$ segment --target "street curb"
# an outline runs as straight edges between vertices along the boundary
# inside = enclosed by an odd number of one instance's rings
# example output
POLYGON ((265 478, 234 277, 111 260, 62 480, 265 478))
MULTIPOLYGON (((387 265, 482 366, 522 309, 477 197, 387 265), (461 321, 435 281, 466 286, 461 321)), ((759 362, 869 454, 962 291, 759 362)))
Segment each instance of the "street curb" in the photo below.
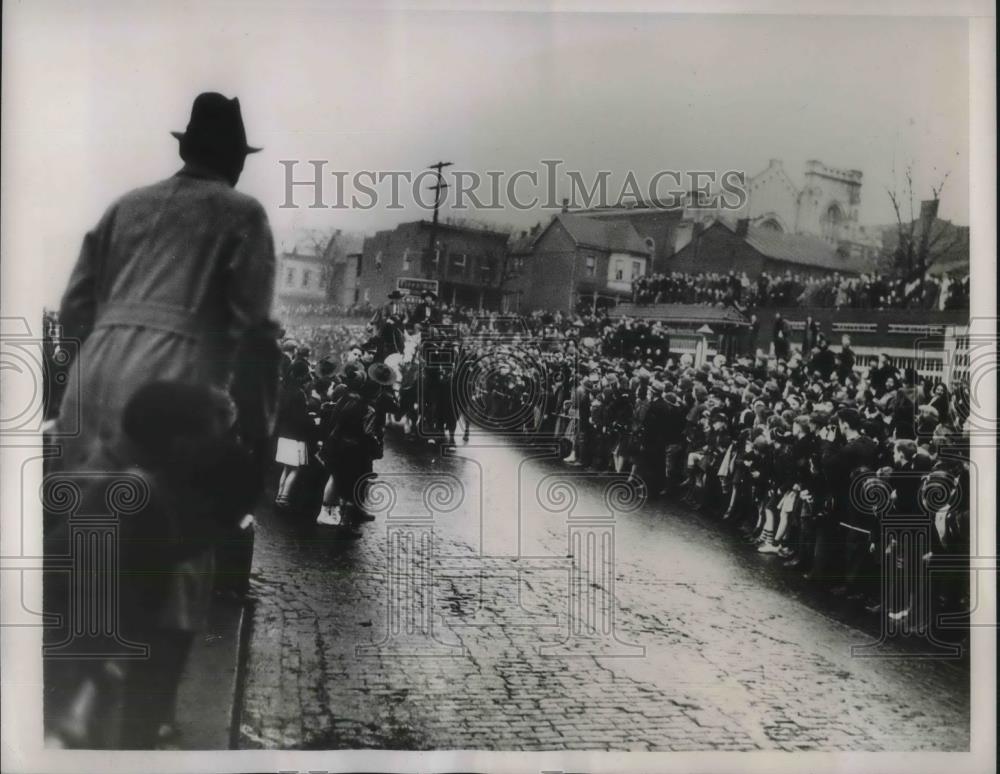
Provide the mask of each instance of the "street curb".
POLYGON ((248 614, 249 603, 228 597, 217 597, 213 599, 207 631, 197 633, 178 691, 176 717, 180 750, 230 750, 233 742, 233 728, 237 723, 242 694, 243 669, 247 622, 253 617, 248 614))

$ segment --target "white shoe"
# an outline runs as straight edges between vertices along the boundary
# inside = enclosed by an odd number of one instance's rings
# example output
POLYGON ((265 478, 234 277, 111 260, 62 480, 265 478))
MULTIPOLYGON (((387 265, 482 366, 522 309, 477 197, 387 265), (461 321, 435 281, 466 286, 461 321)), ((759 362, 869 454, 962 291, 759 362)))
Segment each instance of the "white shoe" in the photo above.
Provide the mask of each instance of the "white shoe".
POLYGON ((323 506, 316 520, 316 525, 333 526, 340 526, 342 522, 342 516, 339 510, 336 506, 323 506))
POLYGON ((776 554, 780 551, 778 547, 772 543, 763 543, 758 549, 758 553, 765 554, 776 554))

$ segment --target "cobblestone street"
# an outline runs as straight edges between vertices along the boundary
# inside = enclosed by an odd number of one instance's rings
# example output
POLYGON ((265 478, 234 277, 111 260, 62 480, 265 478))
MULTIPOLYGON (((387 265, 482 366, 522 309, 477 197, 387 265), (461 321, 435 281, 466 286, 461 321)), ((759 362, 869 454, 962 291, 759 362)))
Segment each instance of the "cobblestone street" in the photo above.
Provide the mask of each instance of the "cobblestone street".
POLYGON ((255 600, 239 741, 243 748, 350 748, 552 750, 960 750, 969 747, 968 674, 955 665, 912 658, 856 658, 850 651, 873 637, 830 616, 784 581, 768 558, 750 554, 734 538, 675 504, 648 504, 631 512, 619 482, 576 470, 526 449, 487 446, 487 437, 478 436, 445 458, 388 438, 386 458, 377 463, 381 483, 371 494, 378 518, 358 541, 338 540, 322 528, 265 513, 259 517, 253 585, 255 600), (568 554, 588 557, 572 566, 568 554))

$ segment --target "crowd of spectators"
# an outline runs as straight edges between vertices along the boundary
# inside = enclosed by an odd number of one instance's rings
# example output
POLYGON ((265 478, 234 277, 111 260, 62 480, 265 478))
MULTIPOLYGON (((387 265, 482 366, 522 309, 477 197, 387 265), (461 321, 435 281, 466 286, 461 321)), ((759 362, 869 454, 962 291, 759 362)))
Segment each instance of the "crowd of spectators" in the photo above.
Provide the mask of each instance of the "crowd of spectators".
POLYGON ((360 303, 347 306, 325 302, 314 302, 310 303, 280 303, 275 305, 274 313, 279 320, 292 320, 306 318, 370 317, 373 312, 373 307, 368 303, 360 303))
POLYGON ((670 303, 732 305, 742 307, 794 307, 943 310, 969 308, 969 276, 953 277, 927 275, 922 283, 877 273, 866 274, 859 276, 834 274, 830 276, 818 277, 786 271, 782 274, 761 273, 756 279, 750 279, 746 273, 683 273, 655 274, 638 278, 633 283, 633 299, 640 303, 670 303))
MULTIPOLYGON (((919 378, 913 370, 896 367, 885 354, 870 369, 857 365, 848 342, 836 352, 821 334, 808 342, 789 342, 787 348, 728 358, 720 354, 695 368, 692 356, 671 353, 667 336, 656 324, 614 319, 604 313, 567 315, 540 311, 519 317, 443 307, 443 321, 456 326, 465 358, 489 363, 488 378, 480 379, 475 416, 488 416, 494 429, 515 417, 516 431, 562 443, 566 465, 628 475, 651 498, 679 499, 737 532, 758 555, 769 556, 832 594, 897 621, 926 617, 915 600, 929 598, 916 584, 927 582, 936 560, 966 556, 968 535, 967 390, 960 386, 955 397, 943 383, 919 378), (929 527, 929 541, 918 558, 911 555, 918 543, 885 533, 881 523, 894 514, 922 516, 929 527), (902 566, 922 566, 929 572, 903 578, 902 566), (882 582, 897 585, 891 598, 882 594, 882 582), (545 396, 526 413, 522 406, 540 393, 545 396)), ((965 574, 935 574, 931 598, 936 610, 962 610, 968 599, 965 574)), ((344 329, 333 337, 299 332, 300 344, 313 347, 313 356, 327 347, 355 347, 357 357, 372 329, 344 329)))

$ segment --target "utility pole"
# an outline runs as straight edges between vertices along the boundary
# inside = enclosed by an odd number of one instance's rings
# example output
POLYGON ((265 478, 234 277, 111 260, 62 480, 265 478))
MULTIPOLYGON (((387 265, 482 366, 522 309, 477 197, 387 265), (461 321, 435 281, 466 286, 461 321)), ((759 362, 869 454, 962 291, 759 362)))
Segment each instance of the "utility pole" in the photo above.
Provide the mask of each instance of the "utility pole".
MULTIPOLYGON (((447 184, 443 182, 442 171, 445 167, 451 166, 453 162, 446 162, 440 161, 427 167, 436 170, 436 181, 435 185, 430 186, 429 189, 435 191, 434 209, 429 239, 428 250, 428 260, 432 262, 436 248, 436 239, 439 216, 439 209, 447 184)), ((436 273, 440 276, 442 268, 439 262, 436 273)))

